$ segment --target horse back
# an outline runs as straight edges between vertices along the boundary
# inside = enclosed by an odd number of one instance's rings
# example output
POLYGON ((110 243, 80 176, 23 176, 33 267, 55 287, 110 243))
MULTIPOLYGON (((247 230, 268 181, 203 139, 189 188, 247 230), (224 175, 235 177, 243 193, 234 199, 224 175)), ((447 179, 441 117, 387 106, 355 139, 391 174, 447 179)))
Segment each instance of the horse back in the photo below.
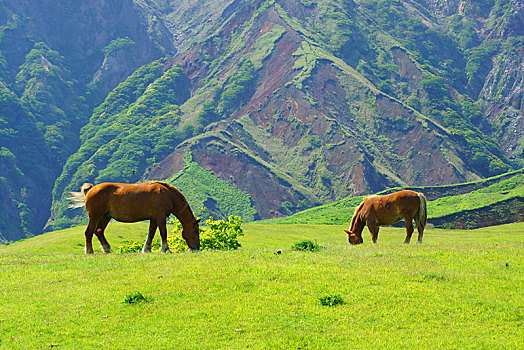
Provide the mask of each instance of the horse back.
POLYGON ((160 183, 152 182, 135 184, 113 183, 102 183, 97 185, 90 189, 86 196, 86 209, 89 215, 104 215, 108 214, 115 219, 119 221, 129 222, 166 217, 173 211, 173 201, 169 189, 164 186, 160 183))
POLYGON ((372 196, 367 199, 367 205, 363 209, 369 217, 373 217, 375 221, 378 225, 388 225, 399 221, 407 217, 413 218, 419 209, 420 201, 418 194, 416 192, 408 190, 404 190, 387 195, 379 196, 372 196))

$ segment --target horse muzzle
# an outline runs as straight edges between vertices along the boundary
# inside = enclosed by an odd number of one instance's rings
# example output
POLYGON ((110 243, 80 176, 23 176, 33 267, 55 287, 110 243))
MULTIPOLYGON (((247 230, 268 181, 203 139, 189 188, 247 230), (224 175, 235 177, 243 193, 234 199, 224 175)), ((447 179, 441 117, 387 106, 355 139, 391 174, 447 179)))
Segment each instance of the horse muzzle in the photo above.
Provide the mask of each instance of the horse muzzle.
POLYGON ((352 245, 362 244, 363 242, 363 241, 362 237, 360 237, 354 234, 348 234, 348 242, 352 245))

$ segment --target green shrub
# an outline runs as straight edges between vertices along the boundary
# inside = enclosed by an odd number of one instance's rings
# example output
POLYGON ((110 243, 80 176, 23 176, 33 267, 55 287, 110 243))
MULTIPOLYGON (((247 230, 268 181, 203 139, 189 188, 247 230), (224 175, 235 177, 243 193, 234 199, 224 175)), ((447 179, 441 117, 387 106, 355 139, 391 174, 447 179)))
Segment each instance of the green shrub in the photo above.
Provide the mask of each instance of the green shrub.
POLYGON ((321 305, 326 306, 335 306, 344 303, 342 298, 340 295, 336 294, 330 294, 326 295, 319 297, 319 302, 320 300, 321 305))
POLYGON ((444 281, 447 279, 446 276, 440 274, 434 273, 427 273, 423 275, 423 280, 426 281, 434 280, 435 281, 444 281))
POLYGON ((140 252, 142 248, 142 246, 139 242, 131 240, 126 240, 125 242, 124 240, 124 245, 119 247, 118 250, 119 248, 120 253, 125 253, 140 252))
MULTIPOLYGON (((200 236, 201 250, 237 250, 241 245, 238 241, 238 237, 244 235, 242 227, 243 219, 239 216, 229 216, 228 221, 220 220, 215 220, 211 217, 206 221, 207 227, 200 228, 200 236)), ((168 237, 168 243, 172 251, 183 251, 187 250, 187 244, 181 235, 182 227, 178 221, 170 221, 175 225, 172 231, 174 234, 168 237)))
POLYGON ((305 240, 304 240, 294 244, 291 248, 292 250, 301 251, 319 251, 320 247, 317 241, 305 240))
POLYGON ((123 300, 122 303, 129 304, 133 304, 146 301, 150 301, 150 298, 147 298, 143 296, 140 292, 136 291, 136 292, 126 295, 123 300))
MULTIPOLYGON (((143 243, 137 241, 131 240, 126 240, 125 242, 124 240, 124 245, 118 248, 120 253, 128 253, 141 252, 141 251, 143 247, 143 243)), ((159 251, 160 249, 160 244, 157 240, 152 243, 152 251, 159 251)))
POLYGON ((114 40, 113 40, 103 49, 104 55, 106 58, 112 54, 112 53, 121 49, 137 45, 134 41, 127 37, 123 37, 125 38, 118 38, 114 40))

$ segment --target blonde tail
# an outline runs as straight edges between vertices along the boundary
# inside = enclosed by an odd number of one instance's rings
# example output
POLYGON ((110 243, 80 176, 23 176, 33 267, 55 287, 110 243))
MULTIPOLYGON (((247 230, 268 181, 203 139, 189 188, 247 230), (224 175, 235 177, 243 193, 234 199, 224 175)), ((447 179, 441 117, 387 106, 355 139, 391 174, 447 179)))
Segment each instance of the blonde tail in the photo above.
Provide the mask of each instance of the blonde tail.
POLYGON ((85 197, 87 193, 93 186, 93 184, 88 183, 84 183, 81 188, 80 192, 69 192, 69 197, 67 198, 70 202, 70 205, 67 207, 71 209, 79 208, 85 206, 85 197))
POLYGON ((418 214, 419 221, 423 227, 425 227, 427 223, 427 208, 426 197, 421 193, 417 193, 419 197, 420 201, 420 205, 419 209, 418 214))

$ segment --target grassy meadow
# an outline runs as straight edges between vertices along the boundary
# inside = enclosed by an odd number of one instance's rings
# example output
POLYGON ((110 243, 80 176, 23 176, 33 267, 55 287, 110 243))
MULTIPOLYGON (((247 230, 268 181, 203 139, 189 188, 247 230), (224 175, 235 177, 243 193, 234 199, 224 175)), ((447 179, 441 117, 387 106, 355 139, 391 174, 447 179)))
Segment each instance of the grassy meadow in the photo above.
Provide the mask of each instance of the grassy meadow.
POLYGON ((83 226, 55 232, 0 247, 0 349, 37 349, 55 347, 62 349, 317 349, 406 348, 515 349, 524 347, 524 223, 466 231, 426 230, 424 244, 403 245, 404 231, 399 228, 382 228, 376 245, 371 244, 367 235, 363 245, 350 247, 340 225, 246 224, 241 248, 236 251, 211 251, 168 254, 118 253, 118 246, 128 239, 144 240, 147 229, 147 223, 129 224, 111 223, 106 233, 115 253, 105 255, 99 249, 92 257, 83 254, 83 226), (316 240, 323 248, 317 252, 302 252, 289 249, 293 244, 304 239, 316 240), (335 306, 322 306, 318 298, 337 294, 344 302, 335 306), (144 295, 147 301, 131 304, 123 303, 125 296, 137 291, 144 295))

